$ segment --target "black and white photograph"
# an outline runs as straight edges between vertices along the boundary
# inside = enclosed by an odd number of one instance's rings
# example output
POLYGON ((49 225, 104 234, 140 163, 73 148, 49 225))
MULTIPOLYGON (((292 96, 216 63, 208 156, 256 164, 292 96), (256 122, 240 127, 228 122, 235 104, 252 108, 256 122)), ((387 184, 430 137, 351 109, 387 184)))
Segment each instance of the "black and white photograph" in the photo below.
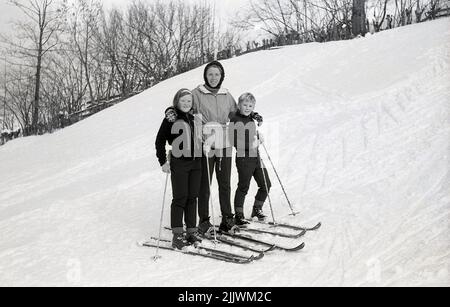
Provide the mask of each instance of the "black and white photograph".
POLYGON ((0 0, 0 287, 128 287, 171 288, 170 302, 203 305, 218 303, 277 303, 277 289, 308 287, 450 287, 450 0, 0 0))

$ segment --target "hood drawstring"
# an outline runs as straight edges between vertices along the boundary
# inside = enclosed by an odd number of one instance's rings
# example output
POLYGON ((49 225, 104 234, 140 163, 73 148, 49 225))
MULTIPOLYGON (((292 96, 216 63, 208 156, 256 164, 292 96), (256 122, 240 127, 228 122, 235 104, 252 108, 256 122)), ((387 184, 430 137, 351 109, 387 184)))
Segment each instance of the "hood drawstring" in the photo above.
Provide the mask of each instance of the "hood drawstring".
POLYGON ((222 156, 219 161, 219 171, 221 171, 222 163, 222 156))

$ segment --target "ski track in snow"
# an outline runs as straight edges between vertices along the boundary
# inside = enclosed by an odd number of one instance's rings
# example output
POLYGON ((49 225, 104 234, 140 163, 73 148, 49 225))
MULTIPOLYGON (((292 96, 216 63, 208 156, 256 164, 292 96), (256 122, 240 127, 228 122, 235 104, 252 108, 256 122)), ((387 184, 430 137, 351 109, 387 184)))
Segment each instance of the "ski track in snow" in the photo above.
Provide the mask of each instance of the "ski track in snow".
MULTIPOLYGON (((137 247, 135 242, 158 232, 164 177, 156 162, 153 143, 164 109, 177 89, 201 83, 203 67, 168 80, 147 91, 75 125, 50 135, 15 140, 0 148, 0 205, 0 285, 256 286, 347 286, 450 285, 450 243, 448 239, 450 208, 449 142, 450 138, 450 18, 383 32, 361 39, 320 44, 315 43, 255 53, 223 61, 227 74, 226 85, 236 98, 244 91, 253 91, 257 99, 257 111, 264 115, 265 122, 261 129, 265 136, 267 148, 292 202, 301 215, 289 218, 290 210, 266 156, 262 156, 268 168, 273 187, 271 196, 277 221, 306 225, 322 222, 321 229, 304 235, 305 249, 298 253, 270 252, 261 260, 249 265, 235 265, 161 250, 162 259, 153 263, 154 249, 137 247)), ((245 207, 248 216, 256 189, 253 181, 245 207)), ((214 179, 212 192, 216 215, 219 211, 217 185, 214 179)), ((233 169, 232 184, 233 194, 237 183, 237 174, 233 169)), ((280 245, 293 246, 288 239, 280 239, 280 245)), ((164 222, 169 224, 169 212, 167 208, 164 222)), ((274 239, 269 235, 259 235, 266 240, 274 239)), ((166 230, 163 237, 171 238, 166 230)))

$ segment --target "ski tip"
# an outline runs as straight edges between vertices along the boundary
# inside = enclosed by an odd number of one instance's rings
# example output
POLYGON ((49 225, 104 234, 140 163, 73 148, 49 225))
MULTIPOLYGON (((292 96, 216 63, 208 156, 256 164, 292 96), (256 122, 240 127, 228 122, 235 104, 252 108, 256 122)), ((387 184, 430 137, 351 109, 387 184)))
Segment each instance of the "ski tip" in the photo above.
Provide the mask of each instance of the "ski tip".
POLYGON ((319 223, 312 228, 311 229, 311 230, 315 230, 319 229, 322 225, 320 221, 319 223))
POLYGON ((303 241, 301 244, 294 248, 289 251, 298 251, 302 250, 305 246, 305 244, 303 241))
POLYGON ((286 247, 276 246, 277 249, 279 249, 283 250, 287 252, 295 252, 301 250, 305 247, 305 243, 303 241, 301 244, 295 247, 290 248, 286 247))
POLYGON ((276 249, 276 244, 273 244, 272 246, 262 252, 265 253, 275 250, 273 249, 276 249))
POLYGON ((273 244, 268 250, 268 251, 272 251, 276 249, 276 244, 273 244))
POLYGON ((298 251, 302 250, 305 246, 305 244, 303 241, 301 244, 294 248, 289 251, 298 251))
POLYGON ((259 260, 263 258, 265 256, 264 252, 259 253, 256 257, 254 257, 255 260, 259 260))

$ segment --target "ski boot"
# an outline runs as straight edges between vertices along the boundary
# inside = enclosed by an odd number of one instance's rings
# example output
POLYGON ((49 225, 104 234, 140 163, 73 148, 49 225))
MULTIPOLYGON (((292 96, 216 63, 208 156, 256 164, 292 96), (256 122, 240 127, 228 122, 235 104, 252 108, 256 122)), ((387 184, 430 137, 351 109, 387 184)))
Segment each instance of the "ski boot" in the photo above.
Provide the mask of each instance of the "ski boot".
POLYGON ((192 232, 189 228, 187 231, 186 240, 190 245, 197 245, 197 244, 202 242, 202 240, 199 235, 199 234, 196 229, 192 230, 192 232))
POLYGON ((255 217, 260 221, 265 221, 266 217, 263 213, 262 209, 258 207, 253 207, 252 213, 251 214, 251 218, 255 217))
POLYGON ((200 222, 198 226, 198 234, 201 236, 205 237, 209 237, 213 236, 214 229, 212 224, 210 222, 208 216, 208 218, 200 222))
POLYGON ((182 233, 174 233, 173 236, 172 243, 172 247, 175 249, 181 250, 187 246, 189 246, 188 242, 185 239, 182 233))
POLYGON ((237 212, 235 215, 235 225, 240 226, 246 225, 250 223, 249 222, 245 220, 244 215, 242 212, 237 212))
POLYGON ((226 216, 222 217, 222 221, 219 227, 219 230, 220 232, 224 232, 232 234, 239 232, 239 228, 235 223, 234 217, 232 215, 230 216, 226 216))

